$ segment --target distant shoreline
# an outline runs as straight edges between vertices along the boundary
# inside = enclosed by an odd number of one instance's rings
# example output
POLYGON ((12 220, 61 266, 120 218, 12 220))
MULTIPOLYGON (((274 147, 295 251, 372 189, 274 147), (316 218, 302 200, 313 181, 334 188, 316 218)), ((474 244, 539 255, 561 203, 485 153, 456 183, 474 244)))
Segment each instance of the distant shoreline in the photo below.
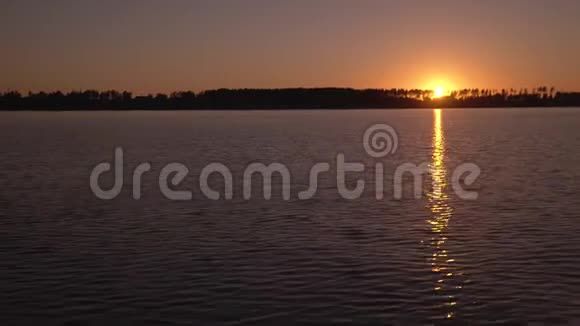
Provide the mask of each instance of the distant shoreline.
POLYGON ((0 113, 3 112, 129 112, 133 111, 138 112, 222 112, 230 111, 230 112, 273 111, 359 111, 370 110, 375 111, 384 110, 388 111, 391 110, 395 111, 404 110, 432 110, 436 109, 453 110, 503 109, 522 109, 526 110, 543 109, 569 109, 571 110, 580 109, 580 105, 576 106, 552 106, 504 107, 417 107, 386 108, 374 107, 333 108, 270 108, 240 109, 222 108, 200 109, 141 109, 137 108, 127 109, 109 109, 105 108, 87 109, 33 109, 29 108, 25 109, 0 109, 0 113))
POLYGON ((525 89, 516 90, 512 89, 466 89, 453 91, 437 98, 432 90, 410 89, 362 89, 340 88, 299 88, 277 89, 224 89, 210 90, 197 93, 189 91, 142 96, 136 96, 126 91, 98 91, 92 90, 64 93, 59 91, 47 93, 41 92, 24 95, 14 91, 0 93, 0 111, 94 111, 165 110, 169 111, 188 110, 226 110, 230 111, 257 110, 315 110, 392 109, 472 108, 487 108, 580 107, 580 92, 559 92, 553 88, 540 87, 529 90, 525 89))

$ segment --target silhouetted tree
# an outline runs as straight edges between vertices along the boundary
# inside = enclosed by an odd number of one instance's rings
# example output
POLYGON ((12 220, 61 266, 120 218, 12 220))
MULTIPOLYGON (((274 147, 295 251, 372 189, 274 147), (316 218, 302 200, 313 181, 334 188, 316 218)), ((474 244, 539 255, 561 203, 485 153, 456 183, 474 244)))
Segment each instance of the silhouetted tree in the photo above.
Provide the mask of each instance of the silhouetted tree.
POLYGON ((158 110, 175 109, 313 109, 321 108, 411 108, 444 107, 520 107, 543 106, 580 106, 580 93, 571 93, 557 92, 554 87, 540 86, 529 91, 524 88, 519 90, 512 89, 465 89, 455 90, 443 98, 433 98, 433 90, 409 89, 365 89, 359 90, 348 88, 298 88, 276 89, 220 89, 203 91, 197 94, 191 91, 174 92, 169 95, 163 94, 136 96, 129 92, 112 90, 102 91, 91 90, 64 92, 31 92, 24 96, 15 91, 0 92, 0 110, 45 110, 152 109, 158 110))

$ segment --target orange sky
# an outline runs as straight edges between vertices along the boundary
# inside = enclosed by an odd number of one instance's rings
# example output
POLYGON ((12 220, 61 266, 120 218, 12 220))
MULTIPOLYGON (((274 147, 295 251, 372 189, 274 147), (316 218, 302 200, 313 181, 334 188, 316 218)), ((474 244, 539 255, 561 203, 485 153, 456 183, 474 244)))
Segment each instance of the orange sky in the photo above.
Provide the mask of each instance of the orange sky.
POLYGON ((167 92, 186 89, 199 90, 212 88, 341 86, 360 88, 432 88, 439 85, 449 88, 477 87, 486 88, 553 86, 563 90, 580 90, 580 1, 567 0, 545 1, 348 1, 344 0, 296 1, 152 1, 49 1, 9 1, 0 12, 0 36, 3 42, 0 64, 0 90, 15 89, 20 90, 125 89, 140 93, 167 92))

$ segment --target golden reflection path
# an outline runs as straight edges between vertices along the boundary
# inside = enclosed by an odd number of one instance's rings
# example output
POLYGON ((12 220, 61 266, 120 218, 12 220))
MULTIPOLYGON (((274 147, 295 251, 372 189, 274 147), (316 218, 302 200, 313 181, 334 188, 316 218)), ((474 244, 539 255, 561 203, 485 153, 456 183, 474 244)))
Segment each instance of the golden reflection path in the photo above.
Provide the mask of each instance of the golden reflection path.
POLYGON ((444 133, 442 125, 442 109, 434 109, 434 118, 432 144, 432 164, 431 168, 432 190, 428 195, 430 218, 427 222, 431 236, 429 243, 431 257, 429 259, 431 266, 431 270, 435 277, 434 281, 433 290, 437 300, 437 305, 443 307, 442 315, 438 318, 451 319, 456 318, 457 300, 457 293, 462 287, 461 277, 462 273, 458 268, 455 261, 448 251, 446 244, 448 240, 448 226, 454 211, 449 202, 447 174, 444 161, 446 152, 444 133))

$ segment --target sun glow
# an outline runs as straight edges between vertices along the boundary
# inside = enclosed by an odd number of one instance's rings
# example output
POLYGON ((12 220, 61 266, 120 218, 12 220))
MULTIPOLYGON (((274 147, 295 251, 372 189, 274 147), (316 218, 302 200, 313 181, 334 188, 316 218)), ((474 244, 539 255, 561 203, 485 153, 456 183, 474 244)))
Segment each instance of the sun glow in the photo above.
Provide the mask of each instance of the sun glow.
POLYGON ((446 92, 446 91, 443 87, 439 86, 438 86, 434 88, 433 93, 434 98, 439 98, 445 96, 446 92))
POLYGON ((423 85, 423 89, 430 90, 432 98, 436 99, 444 97, 449 96, 452 90, 456 89, 457 84, 450 79, 448 75, 445 77, 438 76, 434 77, 427 78, 423 85))

